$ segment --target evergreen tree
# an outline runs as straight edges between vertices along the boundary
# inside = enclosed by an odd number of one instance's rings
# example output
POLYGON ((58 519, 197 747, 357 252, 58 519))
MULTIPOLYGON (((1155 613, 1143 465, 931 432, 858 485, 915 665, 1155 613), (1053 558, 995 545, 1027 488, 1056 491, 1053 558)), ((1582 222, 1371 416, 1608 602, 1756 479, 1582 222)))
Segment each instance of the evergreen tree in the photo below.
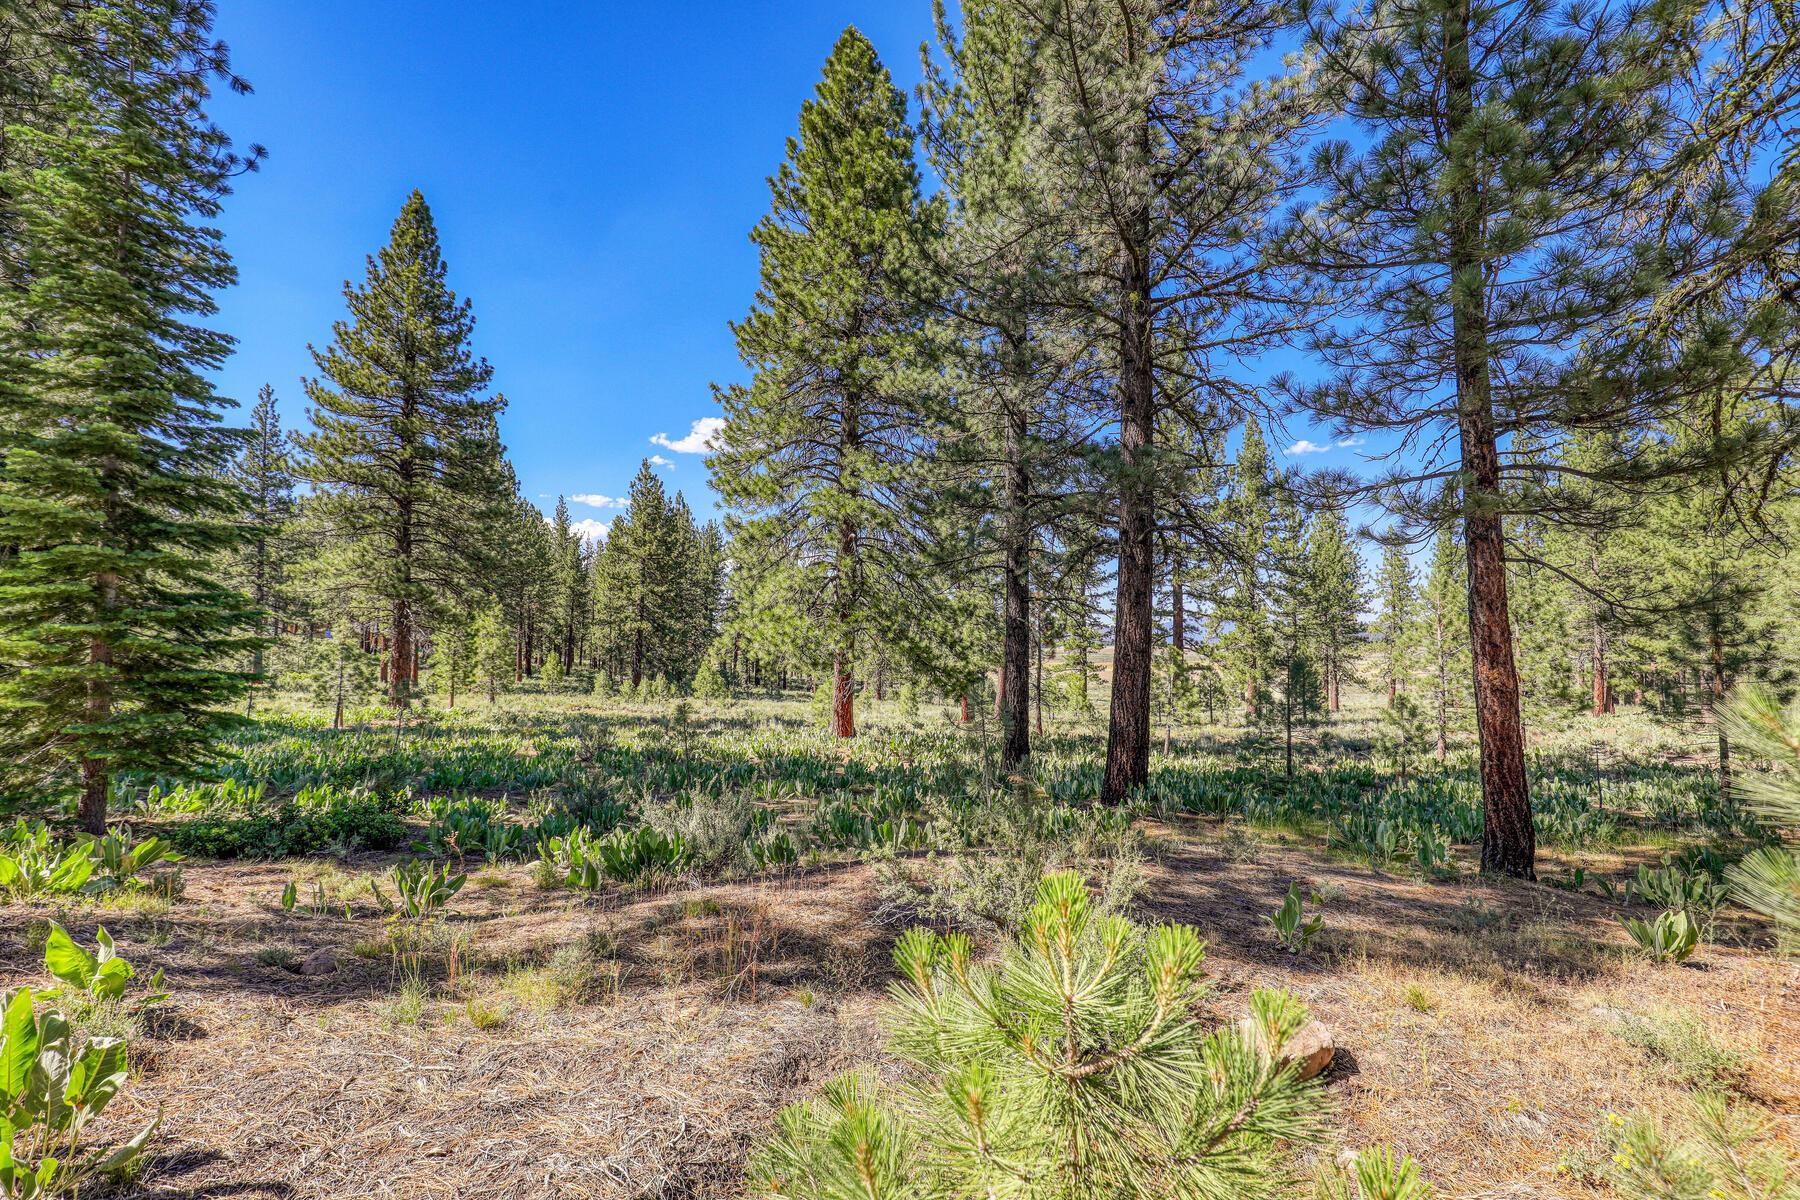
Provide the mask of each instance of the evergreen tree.
POLYGON ((627 510, 613 522, 596 568, 596 612, 610 657, 623 664, 623 672, 634 687, 661 673, 691 670, 691 644, 683 626, 692 616, 686 605, 691 586, 687 579, 703 565, 695 561, 695 534, 684 503, 678 510, 671 502, 654 470, 646 460, 631 483, 627 510))
POLYGON ((1462 708, 1469 661, 1466 596, 1468 583, 1466 555, 1448 527, 1440 530, 1433 544, 1433 555, 1420 596, 1420 631, 1417 642, 1424 650, 1428 675, 1426 689, 1429 712, 1435 732, 1435 752, 1440 762, 1447 756, 1450 732, 1462 708))
POLYGON ((377 663, 374 655, 362 648, 355 621, 348 609, 329 610, 332 626, 323 636, 310 639, 303 644, 298 674, 314 703, 332 709, 334 729, 344 729, 347 708, 374 695, 377 690, 377 663))
POLYGON ((802 106, 799 131, 771 184, 773 208, 751 234, 761 253, 761 285, 751 314, 735 328, 740 356, 754 372, 753 381, 720 391, 728 423, 710 465, 719 494, 759 526, 758 542, 786 547, 768 566, 789 579, 765 581, 765 596, 798 605, 805 621, 791 621, 811 657, 828 666, 834 689, 834 733, 854 736, 853 673, 861 644, 890 622, 882 601, 891 593, 897 558, 909 554, 895 477, 912 458, 922 380, 914 374, 924 314, 915 297, 921 292, 928 217, 920 192, 904 98, 862 34, 847 28, 828 57, 816 95, 802 106))
POLYGON ((325 536, 343 546, 354 586, 383 607, 389 646, 385 667, 391 703, 403 707, 417 678, 419 641, 434 612, 482 573, 486 526, 497 519, 503 500, 495 419, 505 400, 483 394, 492 370, 469 349, 474 325, 469 303, 449 290, 435 223, 423 196, 416 190, 403 205, 386 247, 369 260, 364 284, 343 288, 350 316, 333 324, 333 344, 312 354, 321 376, 306 382, 314 430, 297 440, 306 455, 301 473, 316 486, 325 536))
POLYGON ((432 638, 432 684, 446 695, 446 707, 455 708, 459 687, 465 690, 476 682, 477 670, 474 619, 458 611, 441 621, 432 638))
POLYGON ((215 82, 232 78, 224 49, 211 39, 212 7, 183 0, 152 0, 128 6, 93 6, 67 16, 80 35, 35 46, 52 57, 36 80, 54 117, 5 130, 0 196, 10 287, 0 291, 0 547, 14 548, 0 557, 0 753, 57 789, 76 781, 83 828, 103 833, 110 782, 118 771, 174 772, 210 755, 228 719, 220 707, 245 693, 249 676, 222 664, 246 659, 257 643, 252 605, 214 576, 214 565, 239 541, 243 497, 224 475, 234 442, 219 426, 220 401, 208 378, 229 353, 232 339, 205 324, 216 310, 210 293, 233 282, 235 272, 213 225, 230 179, 246 165, 205 111, 215 82))
POLYGON ((1052 199, 1034 154, 1041 82, 1030 20, 1014 0, 963 3, 954 26, 940 0, 934 5, 941 58, 927 59, 922 136, 951 208, 948 236, 939 242, 935 265, 947 292, 947 325, 954 347, 953 397, 935 453, 935 500, 957 510, 956 526, 972 536, 940 543, 946 572, 997 574, 1002 612, 999 669, 1003 768, 1016 768, 1030 755, 1033 576, 1040 568, 1043 527, 1081 497, 1069 476, 1078 437, 1069 425, 1068 368, 1077 356, 1048 281, 1069 269, 1067 250, 1044 215, 1052 199))
POLYGON ((1309 601, 1313 609, 1318 647, 1318 666, 1329 712, 1335 713, 1340 709, 1342 684, 1348 671, 1347 659, 1362 635, 1360 615, 1365 598, 1361 561, 1353 544, 1347 522, 1336 508, 1322 510, 1311 522, 1306 551, 1310 576, 1309 601))
POLYGON ((594 594, 580 535, 572 531, 566 498, 559 496, 553 519, 550 546, 553 557, 553 575, 548 584, 556 626, 555 631, 560 672, 565 675, 574 669, 579 648, 587 635, 594 594))
POLYGON ((1266 662, 1272 709, 1258 708, 1261 721, 1279 726, 1283 741, 1286 777, 1294 775, 1294 738, 1296 727, 1312 724, 1326 698, 1320 662, 1325 641, 1325 621, 1342 615, 1321 605, 1320 565, 1313 552, 1316 539, 1308 538, 1304 518, 1291 498, 1283 494, 1275 504, 1267 542, 1269 574, 1266 590, 1269 656, 1266 662))
MULTIPOLYGON (((1683 268, 1683 246, 1645 247, 1641 230, 1658 217, 1657 173, 1682 131, 1669 105, 1691 44, 1660 23, 1667 6, 1472 5, 1462 0, 1385 0, 1338 15, 1323 5, 1305 6, 1324 86, 1367 136, 1365 150, 1332 142, 1316 158, 1328 195, 1292 227, 1291 255, 1341 291, 1350 320, 1318 323, 1309 345, 1338 375, 1299 394, 1300 405, 1333 421, 1338 433, 1398 429, 1413 448, 1447 427, 1456 439, 1376 486, 1410 531, 1461 518, 1471 580, 1468 601, 1484 804, 1483 869, 1530 877, 1534 871, 1534 842, 1507 582, 1504 515, 1533 507, 1533 486, 1557 466, 1512 435, 1554 428, 1631 427, 1680 397, 1680 389, 1617 384, 1641 374, 1639 362, 1602 353, 1668 274, 1683 268), (1454 490, 1437 487, 1448 473, 1464 481, 1454 490)), ((1629 478, 1637 469, 1623 462, 1613 474, 1629 478)))
MULTIPOLYGON (((1785 672, 1775 653, 1776 634, 1786 615, 1771 609, 1767 602, 1776 585, 1780 561, 1771 551, 1771 542, 1783 533, 1765 520, 1746 520, 1763 478, 1761 471, 1724 468, 1671 490, 1640 509, 1637 529, 1624 540, 1642 580, 1633 590, 1662 596, 1660 610, 1642 615, 1635 624, 1635 639, 1663 659, 1693 670, 1700 679, 1700 708, 1714 730, 1720 797, 1729 797, 1733 790, 1731 745, 1727 728, 1717 720, 1718 711, 1741 680, 1758 678, 1764 683, 1783 683, 1785 672)), ((1666 430, 1670 441, 1734 441, 1763 415, 1736 396, 1719 398, 1715 424, 1666 430)))
POLYGON ((1054 239, 1072 248, 1076 269, 1058 280, 1055 302, 1073 316, 1096 349, 1100 377, 1087 390, 1091 419, 1107 437, 1097 464, 1106 471, 1109 516, 1116 520, 1113 677, 1102 799, 1114 804, 1147 781, 1153 648, 1156 532, 1170 495, 1181 491, 1175 457, 1163 458, 1156 436, 1171 417, 1209 433, 1234 405, 1254 400, 1257 386, 1236 376, 1237 363, 1299 327, 1303 314, 1266 303, 1267 290, 1244 285, 1257 270, 1264 227, 1298 178, 1288 156, 1305 108, 1293 80, 1246 84, 1245 75, 1290 19, 1279 3, 1141 0, 1018 0, 1035 46, 1043 98, 1034 154, 1056 197, 1044 215, 1054 239))
MULTIPOLYGON (((288 573, 294 553, 289 527, 296 510, 293 466, 286 438, 283 433, 272 388, 265 384, 252 411, 250 424, 229 474, 248 499, 243 518, 246 536, 232 563, 232 580, 265 615, 267 638, 277 640, 290 609, 288 573)), ((253 652, 252 674, 260 679, 264 673, 264 651, 260 643, 253 652)))
POLYGON ((1242 695, 1246 720, 1253 723, 1258 717, 1258 704, 1266 684, 1265 675, 1273 650, 1274 633, 1270 623, 1268 574, 1271 537, 1276 520, 1273 485, 1265 442, 1257 420, 1246 421, 1232 478, 1227 510, 1229 517, 1230 578, 1222 615, 1230 627, 1224 642, 1242 695))
POLYGON ((1385 683, 1388 706, 1392 706, 1414 673, 1413 654, 1418 594, 1410 563, 1402 545, 1384 541, 1376 586, 1381 605, 1374 627, 1374 639, 1378 647, 1381 676, 1385 683))
POLYGON ((907 1091, 851 1074, 830 1083, 820 1098, 785 1109, 770 1140, 752 1158, 751 1175, 760 1194, 792 1200, 951 1200, 1003 1196, 1026 1200, 1148 1200, 1165 1197, 1273 1197, 1284 1186, 1273 1146, 1315 1140, 1320 1134, 1318 1087, 1272 1053, 1306 1022, 1305 1008, 1288 993, 1260 991, 1251 996, 1251 1021, 1205 1034, 1190 1015, 1202 997, 1204 945, 1194 929, 1176 924, 1144 930, 1094 904, 1080 875, 1062 872, 1042 879, 1020 938, 1004 947, 996 966, 977 963, 967 935, 911 930, 895 946, 893 1050, 925 1082, 907 1091))
POLYGON ((510 688, 516 667, 516 650, 511 628, 498 604, 488 604, 477 613, 470 628, 471 654, 475 679, 486 694, 489 704, 495 703, 499 694, 510 688))

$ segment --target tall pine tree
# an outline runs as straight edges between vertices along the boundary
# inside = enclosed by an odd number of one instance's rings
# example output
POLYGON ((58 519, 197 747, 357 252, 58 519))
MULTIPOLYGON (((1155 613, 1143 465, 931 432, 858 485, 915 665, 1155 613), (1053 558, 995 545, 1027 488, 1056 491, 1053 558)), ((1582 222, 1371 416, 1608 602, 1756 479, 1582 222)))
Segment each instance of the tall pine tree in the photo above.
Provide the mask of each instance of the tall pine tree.
POLYGON ((403 205, 386 247, 369 260, 363 286, 344 285, 350 316, 333 324, 334 342, 312 355, 322 376, 306 381, 314 430, 297 439, 306 456, 301 471, 318 491, 317 504, 325 535, 345 550, 345 567, 355 589, 380 608, 389 647, 385 665, 390 702, 404 705, 417 678, 419 642, 435 607, 460 594, 479 571, 486 530, 504 503, 495 420, 505 400, 484 394, 492 371, 469 347, 474 323, 469 304, 449 289, 435 223, 423 196, 416 190, 403 205))
POLYGON ((770 597, 802 602, 804 646, 828 672, 834 696, 833 727, 838 737, 854 736, 854 673, 860 646, 896 620, 890 601, 901 558, 910 557, 899 475, 916 451, 920 388, 928 383, 915 372, 925 314, 918 298, 926 283, 924 249, 929 230, 904 99, 863 34, 846 29, 828 57, 816 95, 802 106, 799 134, 770 184, 774 207, 751 234, 761 253, 761 283, 753 310, 735 329, 740 356, 754 372, 753 382, 720 391, 727 419, 720 446, 709 462, 719 494, 759 527, 751 536, 782 549, 768 564, 784 578, 767 579, 770 597))

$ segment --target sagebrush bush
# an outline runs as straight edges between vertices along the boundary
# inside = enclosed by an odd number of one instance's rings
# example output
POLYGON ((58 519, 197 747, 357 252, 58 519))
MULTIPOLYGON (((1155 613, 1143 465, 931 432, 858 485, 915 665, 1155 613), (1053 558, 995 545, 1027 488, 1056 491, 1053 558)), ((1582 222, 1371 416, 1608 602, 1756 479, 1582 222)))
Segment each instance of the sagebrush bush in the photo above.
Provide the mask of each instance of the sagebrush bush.
POLYGON ((1187 926, 1138 927, 1122 917, 1098 913, 1079 874, 1064 872, 1043 878, 1020 936, 1008 943, 996 968, 975 965, 968 937, 910 930, 895 947, 890 1049, 911 1071, 906 1083, 888 1088, 858 1074, 838 1078, 818 1098, 784 1110, 775 1135, 753 1158, 752 1179, 762 1194, 805 1200, 896 1197, 1049 1199, 1273 1196, 1282 1185, 1275 1143, 1312 1141, 1321 1133, 1321 1092, 1266 1049, 1284 1043, 1306 1020, 1305 1008, 1284 993, 1257 993, 1253 1027, 1229 1025, 1208 1033, 1195 1020, 1204 950, 1197 932, 1187 926))

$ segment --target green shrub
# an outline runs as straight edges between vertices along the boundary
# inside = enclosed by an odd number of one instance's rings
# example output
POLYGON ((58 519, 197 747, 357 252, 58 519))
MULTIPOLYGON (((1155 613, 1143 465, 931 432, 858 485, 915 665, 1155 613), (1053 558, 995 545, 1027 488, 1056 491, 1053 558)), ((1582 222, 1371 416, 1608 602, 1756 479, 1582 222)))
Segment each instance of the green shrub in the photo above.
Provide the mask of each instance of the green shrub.
POLYGON ((1387 1146, 1373 1146, 1357 1152, 1351 1172, 1328 1167, 1319 1180, 1318 1194, 1321 1200, 1430 1200, 1435 1193, 1432 1185, 1423 1178, 1416 1163, 1405 1155, 1396 1156, 1387 1146))
POLYGON ((1305 1008, 1282 993, 1257 993, 1256 1010, 1272 1031, 1227 1025, 1208 1035, 1194 1022, 1204 951, 1198 933, 1186 926, 1137 927, 1121 917, 1096 914, 1081 876, 1071 872, 1044 878, 1021 937, 1006 946, 998 968, 976 966, 969 938, 914 929, 902 936, 893 954, 903 982, 894 985, 892 1051, 916 1072, 917 1087, 885 1088, 866 1076, 841 1076, 816 1099, 784 1110, 775 1135, 753 1158, 752 1177, 764 1194, 810 1200, 841 1196, 978 1198, 1271 1196, 1283 1185, 1273 1143, 1314 1141, 1321 1131, 1319 1090, 1264 1049, 1284 1042, 1306 1020, 1305 1008))

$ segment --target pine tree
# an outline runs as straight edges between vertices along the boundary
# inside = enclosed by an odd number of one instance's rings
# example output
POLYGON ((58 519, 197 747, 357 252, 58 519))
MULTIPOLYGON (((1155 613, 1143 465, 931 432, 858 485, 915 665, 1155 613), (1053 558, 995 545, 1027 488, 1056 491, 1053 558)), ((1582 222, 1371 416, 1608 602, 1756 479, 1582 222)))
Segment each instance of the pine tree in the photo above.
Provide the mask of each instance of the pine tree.
POLYGON ((1013 0, 985 0, 961 5, 954 25, 940 0, 934 5, 940 58, 927 60, 921 135, 952 212, 947 236, 939 243, 935 266, 948 294, 946 326, 954 347, 952 396, 934 452, 934 500, 955 510, 964 538, 940 543, 945 572, 996 574, 1002 611, 998 685, 1004 769, 1018 768, 1031 752, 1033 577, 1042 567, 1044 528, 1081 495, 1070 474, 1079 438, 1070 426, 1069 377, 1079 355, 1047 281, 1069 270, 1068 249, 1044 214, 1053 201, 1034 153, 1042 81, 1029 18, 1013 0))
POLYGON ((1246 721, 1253 722, 1259 717, 1259 700, 1266 687, 1265 675, 1273 650, 1274 635, 1268 611, 1270 541, 1276 520, 1273 485, 1265 442, 1257 420, 1246 421, 1232 479, 1227 509, 1229 520, 1230 577, 1223 615, 1230 628, 1225 643, 1242 696, 1246 721))
POLYGON ((559 496, 552 523, 550 546, 553 557, 553 575, 547 586, 556 623, 555 631, 560 672, 565 676, 574 669, 579 648, 587 635, 594 594, 593 585, 588 573, 581 537, 572 530, 566 498, 559 496))
POLYGON ((1335 713, 1340 709, 1342 684, 1348 671, 1347 658, 1362 635, 1360 615, 1365 598, 1361 561, 1353 544, 1347 522, 1339 510, 1330 507, 1316 515, 1309 528, 1307 550, 1311 579, 1308 599, 1313 609, 1318 645, 1319 668, 1329 712, 1335 713))
POLYGON ((774 207, 751 234, 761 253, 761 284, 753 311, 735 328, 740 356, 754 372, 753 382, 720 391, 727 421, 719 448, 709 462, 715 486, 728 504, 770 531, 758 539, 790 548, 769 569, 806 578, 774 587, 789 600, 804 599, 806 649, 829 668, 835 693, 834 730, 838 737, 854 736, 853 674, 861 643, 887 622, 882 600, 890 592, 896 557, 908 553, 894 477, 912 457, 922 379, 913 372, 920 348, 924 254, 929 218, 922 200, 904 99, 862 34, 847 28, 828 57, 816 95, 802 106, 799 134, 770 184, 774 207))
POLYGON ((1645 245, 1641 230, 1659 217, 1656 179, 1683 131, 1669 100, 1693 46, 1660 23, 1670 10, 1653 6, 1472 5, 1462 0, 1386 0, 1338 15, 1320 3, 1305 6, 1323 83, 1364 135, 1366 148, 1330 143, 1316 157, 1329 194, 1292 227, 1291 255, 1340 291, 1349 320, 1319 323, 1309 345, 1338 375, 1298 396, 1301 406, 1332 421, 1338 434, 1396 429, 1410 448, 1452 430, 1455 442, 1373 485, 1412 533, 1460 517, 1470 565, 1469 607, 1484 806, 1483 869, 1527 877, 1534 873, 1534 841, 1508 591, 1504 515, 1533 507, 1533 487, 1557 468, 1512 435, 1550 428, 1631 427, 1682 396, 1683 387, 1620 385, 1621 379, 1648 379, 1633 348, 1612 357, 1615 340, 1671 271, 1683 269, 1684 244, 1645 245), (1448 474, 1464 482, 1447 492, 1436 485, 1448 474))
POLYGON ((1392 706, 1414 673, 1412 657, 1418 598, 1417 587, 1405 549, 1397 543, 1384 542, 1376 587, 1382 605, 1374 625, 1374 639, 1378 647, 1382 678, 1385 682, 1388 706, 1392 706))
POLYGON ((1077 270, 1056 280, 1055 300, 1088 333, 1108 379, 1089 390, 1091 418, 1107 432, 1098 463, 1105 471, 1109 516, 1116 520, 1113 677, 1102 799, 1115 804, 1147 781, 1154 630, 1155 544, 1160 510, 1180 487, 1172 458, 1162 457, 1157 428, 1172 414, 1209 431, 1231 407, 1220 399, 1253 400, 1257 385, 1234 375, 1237 363, 1297 328, 1302 314, 1265 303, 1265 290, 1244 285, 1260 257, 1263 229, 1298 178, 1288 157, 1305 107, 1291 80, 1247 84, 1244 76, 1289 20, 1285 7, 1271 3, 1169 3, 1164 0, 1022 0, 1043 81, 1036 155, 1057 201, 1045 211, 1054 237, 1073 248, 1077 270))
MULTIPOLYGON (((242 517, 247 538, 232 560, 232 580, 265 615, 265 633, 271 641, 277 640, 290 609, 288 573, 294 553, 289 527, 296 510, 293 466, 271 386, 262 386, 241 448, 228 473, 249 501, 242 517)), ((253 652, 252 674, 260 679, 264 674, 264 651, 260 643, 253 652)))
POLYGON ((1321 1133, 1318 1088, 1272 1053, 1306 1022, 1305 1007, 1285 992, 1258 991, 1251 997, 1251 1020, 1205 1034, 1191 1016, 1203 991, 1203 943, 1189 926, 1140 927, 1097 909, 1079 875, 1064 872, 1042 880, 1021 937, 1004 948, 997 966, 978 964, 967 936, 912 929, 897 942, 892 1049, 922 1081, 903 1091, 854 1074, 831 1082, 818 1099, 789 1107, 750 1168, 757 1193, 789 1200, 962 1200, 1003 1195, 1021 1200, 1148 1200, 1159 1197, 1273 1197, 1283 1186, 1273 1144, 1315 1141, 1321 1133))
MULTIPOLYGON (((1732 756, 1728 731, 1715 717, 1741 679, 1761 677, 1761 683, 1784 683, 1786 673, 1774 652, 1775 639, 1785 616, 1767 605, 1777 581, 1778 560, 1769 553, 1770 542, 1781 534, 1764 520, 1747 520, 1763 478, 1761 470, 1723 468, 1673 489, 1638 510, 1638 529, 1624 540, 1642 581, 1631 590, 1662 597, 1662 605, 1636 621, 1636 640, 1666 660, 1683 664, 1699 674, 1701 710, 1714 731, 1720 797, 1732 795, 1732 756)), ((1746 429, 1764 420, 1781 420, 1738 397, 1722 396, 1713 415, 1716 421, 1697 428, 1670 427, 1665 434, 1670 442, 1736 442, 1746 429)))
POLYGON ((1440 530, 1433 544, 1433 555, 1420 597, 1420 630, 1417 643, 1423 647, 1428 674, 1426 693, 1435 735, 1435 753, 1441 762, 1447 757, 1450 732, 1463 706, 1469 658, 1466 596, 1468 583, 1466 555, 1448 527, 1440 530))
POLYGON ((512 631, 498 604, 488 604, 477 613, 470 629, 472 658, 475 678, 486 695, 490 705, 496 702, 498 695, 508 689, 513 681, 516 664, 516 652, 512 631))
POLYGON ((1740 900, 1772 918, 1790 944, 1800 937, 1800 705, 1783 706, 1773 690, 1762 684, 1746 685, 1719 713, 1721 736, 1733 738, 1749 753, 1770 765, 1771 771, 1747 775, 1737 787, 1752 808, 1772 826, 1782 843, 1759 848, 1726 870, 1740 900))
POLYGON ((238 543, 243 496, 223 475, 234 441, 218 426, 221 403, 208 378, 230 351, 232 339, 205 324, 216 310, 210 294, 235 278, 214 223, 230 179, 247 165, 205 113, 216 80, 235 85, 223 47, 211 40, 211 6, 180 0, 152 0, 129 6, 92 6, 71 17, 79 35, 41 48, 55 55, 39 99, 55 108, 53 120, 7 128, 0 191, 8 253, 23 269, 0 295, 0 544, 0 564, 0 751, 56 789, 78 782, 80 820, 88 832, 103 833, 110 781, 118 771, 174 772, 209 756, 229 719, 220 708, 244 693, 250 679, 222 664, 244 661, 255 649, 255 611, 242 595, 217 581, 213 566, 238 543))
POLYGON ((690 648, 684 628, 688 575, 702 565, 695 562, 691 516, 684 523, 685 505, 678 511, 667 496, 661 479, 646 460, 630 485, 628 508, 612 522, 595 571, 596 611, 603 642, 633 686, 669 670, 688 670, 690 648))
POLYGON ((1305 519, 1290 496, 1277 497, 1266 544, 1269 573, 1265 594, 1269 635, 1266 664, 1274 708, 1258 712, 1262 721, 1279 725, 1283 740, 1286 777, 1294 775, 1294 738, 1296 727, 1312 724, 1326 697, 1320 661, 1325 635, 1325 618, 1342 619, 1340 614, 1321 605, 1320 564, 1313 554, 1314 540, 1308 538, 1305 519))
POLYGON ((302 644, 299 674, 313 702, 332 709, 334 729, 344 729, 347 708, 373 695, 377 689, 377 663, 374 656, 361 648, 355 620, 349 610, 341 608, 335 611, 326 610, 331 618, 329 631, 302 644))
POLYGON ((483 394, 492 370, 468 346, 474 325, 469 303, 449 290, 435 223, 423 196, 416 190, 403 205, 386 247, 369 260, 364 284, 343 288, 351 316, 334 324, 332 345, 312 353, 321 376, 306 382, 314 430, 296 440, 306 455, 301 472, 315 487, 327 537, 343 546, 354 586, 383 607, 390 647, 385 666, 391 703, 403 707, 417 679, 419 643, 435 609, 481 574, 486 527, 497 519, 502 501, 496 419, 505 401, 483 394))

